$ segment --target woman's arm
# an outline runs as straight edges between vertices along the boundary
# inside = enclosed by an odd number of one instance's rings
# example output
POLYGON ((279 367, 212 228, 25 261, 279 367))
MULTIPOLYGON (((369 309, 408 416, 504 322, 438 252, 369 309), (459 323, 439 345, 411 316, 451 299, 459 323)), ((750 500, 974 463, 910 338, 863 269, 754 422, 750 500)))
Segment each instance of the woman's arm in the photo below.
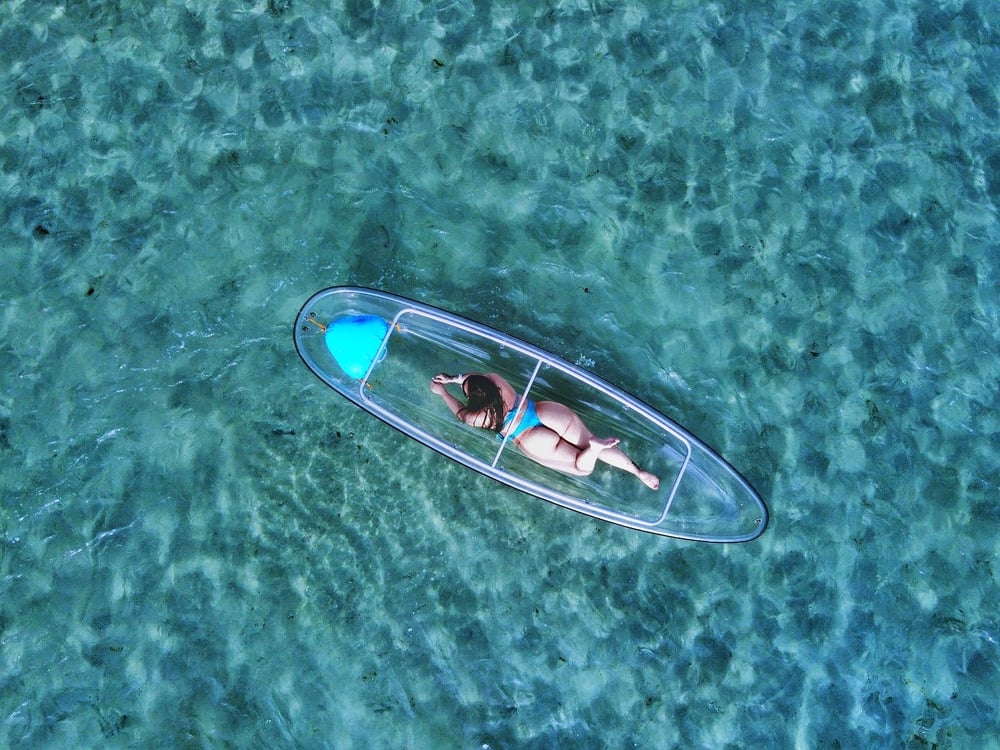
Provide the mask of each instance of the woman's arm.
POLYGON ((453 414, 458 417, 459 412, 464 405, 456 398, 449 393, 446 388, 444 383, 437 379, 438 375, 431 382, 431 388, 432 392, 440 396, 453 414))
POLYGON ((474 419, 476 415, 466 413, 460 414, 465 405, 451 394, 447 391, 446 385, 454 383, 459 384, 463 383, 467 375, 449 375, 445 373, 439 373, 432 378, 430 387, 432 392, 440 396, 453 414, 467 423, 476 427, 470 419, 474 419))
POLYGON ((469 375, 474 373, 467 374, 449 375, 445 373, 439 373, 432 378, 432 383, 447 384, 462 384, 469 375))
POLYGON ((440 396, 453 414, 464 423, 474 427, 484 427, 490 417, 483 411, 468 412, 463 402, 451 395, 446 388, 446 384, 463 384, 467 377, 478 374, 493 380, 499 376, 483 373, 469 373, 457 375, 449 375, 445 373, 439 373, 432 378, 430 386, 432 392, 440 396))

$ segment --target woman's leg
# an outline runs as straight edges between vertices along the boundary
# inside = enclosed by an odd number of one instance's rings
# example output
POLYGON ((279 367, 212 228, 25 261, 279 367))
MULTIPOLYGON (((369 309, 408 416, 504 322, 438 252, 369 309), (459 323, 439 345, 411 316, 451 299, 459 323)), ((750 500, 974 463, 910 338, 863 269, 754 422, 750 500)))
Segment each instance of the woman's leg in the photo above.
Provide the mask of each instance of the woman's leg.
POLYGON ((592 438, 585 447, 581 448, 560 437, 555 431, 543 425, 534 427, 523 433, 517 440, 518 446, 528 457, 545 466, 571 475, 584 476, 591 474, 600 455, 615 446, 619 440, 592 438))
POLYGON ((659 480, 656 476, 639 468, 617 445, 618 439, 598 439, 572 410, 558 402, 542 401, 535 404, 536 410, 543 427, 536 427, 522 434, 518 442, 524 452, 539 463, 564 472, 579 475, 589 475, 599 460, 634 475, 653 490, 658 488, 659 480))

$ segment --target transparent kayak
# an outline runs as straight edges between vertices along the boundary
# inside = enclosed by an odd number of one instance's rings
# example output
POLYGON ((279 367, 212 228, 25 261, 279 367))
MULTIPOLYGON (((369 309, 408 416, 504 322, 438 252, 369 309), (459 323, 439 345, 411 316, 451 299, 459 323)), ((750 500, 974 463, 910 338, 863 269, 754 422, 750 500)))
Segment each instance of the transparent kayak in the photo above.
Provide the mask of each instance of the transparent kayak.
POLYGON ((320 380, 360 407, 428 447, 499 482, 568 509, 627 528, 680 539, 711 542, 746 542, 761 536, 768 523, 767 506, 746 479, 714 451, 682 427, 629 394, 576 365, 501 332, 437 308, 377 290, 340 286, 317 291, 301 308, 294 325, 294 342, 301 359, 320 380), (524 399, 561 402, 574 410, 597 436, 621 438, 620 446, 639 466, 660 476, 659 490, 651 490, 635 477, 599 462, 592 475, 581 477, 560 473, 532 461, 511 441, 461 423, 429 388, 432 375, 439 373, 493 372, 502 375, 524 399))

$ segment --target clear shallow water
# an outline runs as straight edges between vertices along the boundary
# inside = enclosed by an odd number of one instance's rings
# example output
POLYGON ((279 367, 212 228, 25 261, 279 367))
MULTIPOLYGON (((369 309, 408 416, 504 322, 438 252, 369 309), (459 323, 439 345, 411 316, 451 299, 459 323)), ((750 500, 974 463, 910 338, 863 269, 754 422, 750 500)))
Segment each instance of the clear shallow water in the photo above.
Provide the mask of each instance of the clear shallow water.
POLYGON ((184 3, 5 3, 0 18, 0 185, 3 191, 0 436, 3 501, 0 558, 0 743, 8 746, 339 747, 997 747, 998 638, 998 199, 998 13, 988 4, 798 4, 773 11, 698 4, 333 3, 231 1, 186 8, 184 3), (326 392, 295 359, 289 327, 302 300, 334 282, 384 287, 489 322, 591 368, 686 424, 744 471, 770 502, 772 526, 758 542, 729 548, 665 541, 591 521, 492 484, 414 445, 326 392))

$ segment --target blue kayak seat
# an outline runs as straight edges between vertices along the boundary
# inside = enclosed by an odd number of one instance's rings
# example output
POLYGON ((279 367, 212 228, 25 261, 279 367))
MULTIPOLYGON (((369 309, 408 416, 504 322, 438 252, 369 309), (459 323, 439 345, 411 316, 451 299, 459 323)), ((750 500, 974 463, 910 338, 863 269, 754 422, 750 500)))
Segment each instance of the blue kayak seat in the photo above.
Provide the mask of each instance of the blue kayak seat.
POLYGON ((335 319, 327 327, 325 338, 326 346, 337 363, 346 374, 355 379, 363 378, 377 358, 379 362, 385 357, 386 351, 380 349, 390 325, 382 318, 372 315, 352 315, 335 319))

